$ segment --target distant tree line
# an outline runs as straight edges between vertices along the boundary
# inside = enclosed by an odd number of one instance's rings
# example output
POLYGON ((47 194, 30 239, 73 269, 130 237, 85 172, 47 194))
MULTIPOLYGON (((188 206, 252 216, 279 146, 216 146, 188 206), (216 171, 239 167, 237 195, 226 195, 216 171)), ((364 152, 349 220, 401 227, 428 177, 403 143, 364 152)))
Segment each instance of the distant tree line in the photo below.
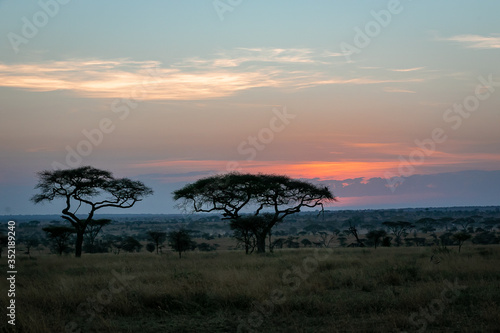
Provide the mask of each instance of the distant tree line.
MULTIPOLYGON (((413 246, 437 245, 442 246, 457 245, 460 252, 464 243, 469 241, 475 244, 498 244, 499 238, 496 229, 500 228, 500 219, 496 217, 483 217, 478 209, 476 214, 457 217, 443 216, 442 210, 433 217, 420 217, 416 219, 407 219, 413 211, 392 210, 389 220, 384 220, 388 212, 380 212, 367 222, 363 213, 352 215, 346 219, 336 221, 336 227, 331 228, 318 221, 307 224, 301 230, 295 226, 289 227, 289 233, 276 229, 302 209, 319 207, 324 219, 323 204, 337 200, 328 188, 278 175, 229 173, 203 178, 172 193, 174 199, 180 202, 178 207, 195 212, 211 212, 223 214, 221 219, 227 221, 238 246, 244 249, 247 254, 255 252, 260 253, 286 248, 342 246, 346 247, 413 246)), ((100 235, 102 230, 113 222, 109 219, 94 219, 98 210, 104 208, 130 208, 154 192, 141 182, 125 178, 115 178, 111 172, 87 166, 66 170, 44 171, 38 173, 39 183, 35 186, 40 192, 32 197, 34 204, 63 198, 62 218, 69 224, 44 226, 45 238, 35 234, 24 234, 18 241, 24 245, 26 255, 31 256, 33 250, 43 246, 60 255, 73 252, 77 258, 83 253, 123 252, 140 252, 144 246, 140 239, 148 239, 144 249, 152 253, 162 254, 166 244, 181 257, 184 252, 196 249, 200 251, 214 251, 218 245, 205 242, 198 244, 192 240, 194 235, 210 240, 215 238, 209 234, 183 228, 175 231, 151 230, 141 237, 130 235, 100 235), (85 216, 77 215, 82 205, 87 208, 85 216)), ((6 237, 0 233, 0 256, 6 237)), ((38 228, 39 221, 32 221, 26 225, 31 228, 38 228)), ((206 222, 214 221, 213 217, 205 218, 206 222)))
MULTIPOLYGON (((269 250, 305 247, 353 247, 424 246, 435 246, 444 247, 457 245, 459 253, 465 243, 480 244, 499 244, 500 238, 497 231, 500 227, 500 219, 475 216, 472 217, 447 218, 448 226, 441 224, 439 220, 431 218, 422 218, 412 223, 403 221, 389 221, 366 224, 359 216, 343 222, 335 222, 337 226, 345 225, 346 229, 342 230, 320 222, 311 222, 300 228, 293 226, 286 231, 281 230, 276 232, 269 246, 269 250), (365 231, 361 234, 357 231, 360 227, 365 231)), ((142 234, 128 235, 98 235, 102 228, 112 224, 111 220, 101 219, 89 222, 88 232, 84 234, 83 250, 87 253, 105 253, 138 252, 144 249, 152 253, 162 254, 167 246, 181 256, 184 252, 193 250, 204 251, 215 251, 219 245, 205 242, 196 243, 191 239, 195 237, 213 241, 214 236, 198 230, 182 230, 185 239, 189 238, 186 242, 176 241, 172 234, 181 230, 171 231, 151 230, 142 234)), ((43 228, 45 238, 36 231, 39 227, 39 223, 25 223, 18 239, 22 252, 31 257, 34 250, 39 250, 44 247, 60 255, 73 252, 75 230, 70 227, 62 225, 51 225, 43 228)), ((255 240, 249 242, 236 231, 233 236, 241 248, 247 248, 251 254, 256 248, 255 240)), ((6 245, 6 236, 0 233, 0 257, 2 246, 6 245)))

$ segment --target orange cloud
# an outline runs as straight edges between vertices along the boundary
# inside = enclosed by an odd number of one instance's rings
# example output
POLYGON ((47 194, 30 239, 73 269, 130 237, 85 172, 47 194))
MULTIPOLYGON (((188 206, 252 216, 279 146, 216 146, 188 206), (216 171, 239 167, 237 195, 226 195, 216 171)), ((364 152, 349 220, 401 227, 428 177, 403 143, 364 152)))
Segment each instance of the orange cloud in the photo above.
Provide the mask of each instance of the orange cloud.
POLYGON ((234 162, 207 160, 184 160, 182 161, 152 161, 131 165, 131 167, 145 169, 151 172, 187 173, 197 171, 205 171, 209 170, 215 173, 232 171, 227 167, 232 167, 236 162, 237 170, 243 172, 285 174, 293 178, 318 178, 322 180, 329 179, 342 179, 364 177, 368 178, 377 177, 382 177, 385 171, 395 166, 395 162, 317 162, 313 161, 300 163, 283 161, 246 161, 234 162))
MULTIPOLYGON (((308 161, 304 162, 290 161, 233 161, 211 160, 155 160, 129 165, 133 168, 137 168, 149 173, 178 174, 201 172, 212 173, 223 173, 236 170, 242 172, 284 174, 294 178, 301 178, 325 180, 343 180, 351 178, 363 178, 367 179, 377 177, 384 178, 387 172, 395 176, 399 175, 399 167, 403 164, 399 158, 385 160, 374 160, 308 161)), ((497 170, 500 163, 500 155, 494 154, 452 154, 436 151, 433 155, 426 158, 422 164, 414 165, 413 174, 429 174, 439 172, 463 171, 472 168, 480 170, 497 170)), ((407 155, 401 155, 408 161, 407 155)), ((382 143, 382 147, 387 146, 382 143)))

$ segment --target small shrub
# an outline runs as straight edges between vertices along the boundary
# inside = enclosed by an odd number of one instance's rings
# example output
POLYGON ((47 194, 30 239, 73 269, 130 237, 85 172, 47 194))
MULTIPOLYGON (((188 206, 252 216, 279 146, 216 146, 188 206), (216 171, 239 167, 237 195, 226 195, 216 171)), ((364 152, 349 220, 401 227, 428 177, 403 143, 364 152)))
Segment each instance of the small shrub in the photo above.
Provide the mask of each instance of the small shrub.
POLYGON ((151 253, 155 251, 156 247, 154 243, 148 243, 146 246, 146 250, 151 253))

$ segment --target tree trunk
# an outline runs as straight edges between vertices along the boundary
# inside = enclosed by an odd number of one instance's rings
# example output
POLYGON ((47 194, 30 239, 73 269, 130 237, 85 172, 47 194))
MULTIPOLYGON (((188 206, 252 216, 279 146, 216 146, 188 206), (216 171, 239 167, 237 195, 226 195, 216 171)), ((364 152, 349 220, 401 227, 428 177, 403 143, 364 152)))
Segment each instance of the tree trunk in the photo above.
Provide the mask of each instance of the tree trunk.
POLYGON ((245 252, 247 256, 249 253, 251 238, 248 231, 244 231, 243 233, 243 237, 245 246, 245 252))
POLYGON ((273 253, 272 238, 272 234, 270 229, 269 234, 269 250, 272 254, 273 253))
POLYGON ((257 253, 265 253, 265 249, 266 245, 265 246, 267 236, 267 232, 263 232, 261 233, 257 233, 255 234, 257 243, 257 253))
POLYGON ((359 239, 356 227, 352 227, 352 225, 349 229, 350 232, 354 235, 357 242, 360 247, 364 247, 364 246, 363 242, 359 239))
POLYGON ((82 230, 78 229, 77 232, 76 242, 75 249, 75 257, 81 257, 84 234, 85 229, 82 230))

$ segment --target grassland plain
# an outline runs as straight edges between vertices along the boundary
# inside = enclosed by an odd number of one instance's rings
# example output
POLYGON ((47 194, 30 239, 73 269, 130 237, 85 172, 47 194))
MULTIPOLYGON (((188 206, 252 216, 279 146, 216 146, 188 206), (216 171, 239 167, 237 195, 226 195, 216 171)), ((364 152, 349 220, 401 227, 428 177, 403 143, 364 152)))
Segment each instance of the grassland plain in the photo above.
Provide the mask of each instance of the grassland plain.
MULTIPOLYGON (((192 252, 180 259, 173 253, 158 255, 147 253, 123 254, 86 254, 79 259, 70 256, 40 255, 34 259, 19 257, 16 294, 17 318, 15 330, 2 319, 2 331, 31 332, 238 332, 414 332, 500 332, 500 246, 468 246, 459 255, 453 247, 451 252, 438 252, 429 247, 415 247, 360 249, 353 248, 315 249, 283 249, 264 255, 245 255, 240 251, 192 252)), ((6 309, 6 296, 1 296, 1 307, 6 309)), ((2 293, 6 294, 6 280, 2 279, 2 293)), ((2 272, 7 270, 3 259, 1 266, 2 272)))

